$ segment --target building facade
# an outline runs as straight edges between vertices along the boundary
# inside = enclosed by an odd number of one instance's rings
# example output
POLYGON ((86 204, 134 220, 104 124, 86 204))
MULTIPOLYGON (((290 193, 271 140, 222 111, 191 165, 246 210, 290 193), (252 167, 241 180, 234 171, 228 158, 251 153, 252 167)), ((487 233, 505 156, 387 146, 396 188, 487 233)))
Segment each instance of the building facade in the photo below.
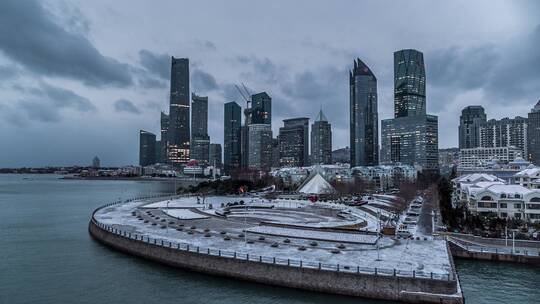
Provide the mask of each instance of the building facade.
POLYGON ((163 112, 161 112, 160 121, 160 134, 161 138, 160 143, 160 157, 157 161, 161 163, 168 163, 167 153, 168 139, 169 119, 169 115, 168 115, 163 112))
POLYGON ((139 135, 139 165, 144 167, 145 166, 151 165, 156 163, 155 159, 156 149, 156 135, 148 131, 140 130, 139 135))
POLYGON ((469 106, 463 109, 460 117, 459 134, 459 148, 462 149, 471 148, 475 148, 480 147, 480 126, 486 123, 486 115, 483 106, 469 106))
POLYGON ((438 116, 426 115, 426 81, 423 54, 415 50, 408 49, 394 52, 394 119, 381 120, 381 138, 382 144, 381 155, 382 164, 402 164, 414 166, 421 171, 425 170, 439 172, 438 160, 438 116))
POLYGON ((382 143, 381 158, 383 164, 402 164, 414 166, 420 170, 438 170, 439 157, 438 152, 438 120, 437 116, 429 115, 416 115, 418 116, 401 117, 392 119, 382 120, 382 132, 381 139, 382 143))
POLYGON ((210 139, 208 135, 198 135, 193 137, 191 141, 191 159, 197 161, 198 165, 203 167, 209 165, 210 145, 210 139))
POLYGON ((217 168, 222 168, 222 148, 221 144, 217 143, 212 143, 210 144, 209 153, 209 165, 214 166, 217 168))
POLYGON ((197 160, 199 165, 204 166, 208 165, 209 161, 209 157, 210 139, 208 135, 208 97, 204 96, 199 96, 193 93, 192 92, 191 127, 191 140, 190 159, 197 160))
POLYGON ((481 168, 489 166, 491 162, 495 161, 502 164, 507 164, 513 161, 521 155, 521 149, 515 147, 509 146, 511 147, 499 147, 487 148, 483 147, 466 149, 460 149, 460 154, 459 158, 460 164, 460 168, 481 168))
POLYGON ((527 139, 528 125, 527 118, 520 117, 518 116, 513 119, 505 118, 498 120, 493 119, 489 120, 484 124, 480 126, 480 146, 488 148, 503 147, 515 147, 519 148, 523 157, 527 157, 528 153, 527 139))
POLYGON ((379 164, 378 125, 377 86, 377 79, 367 65, 358 58, 354 63, 353 69, 350 73, 350 139, 351 154, 350 159, 352 166, 371 166, 379 164))
POLYGON ((311 132, 311 164, 332 164, 332 136, 331 125, 324 114, 321 109, 315 121, 312 125, 311 132))
POLYGON ((515 184, 507 184, 503 181, 495 177, 484 174, 470 174, 472 175, 461 176, 453 180, 454 190, 453 196, 454 202, 465 206, 474 214, 482 216, 494 215, 501 218, 513 218, 527 220, 534 222, 540 222, 540 189, 529 189, 523 186, 515 184))
POLYGON ((224 148, 223 146, 224 154, 224 165, 225 173, 228 174, 233 170, 240 167, 241 161, 241 120, 242 116, 241 111, 241 107, 235 102, 229 102, 224 104, 224 148))
POLYGON ((411 49, 406 49, 394 52, 394 110, 395 118, 422 115, 426 115, 426 78, 423 55, 421 52, 411 49))
POLYGON ((272 113, 271 98, 265 91, 260 93, 254 94, 253 93, 251 103, 251 117, 248 124, 271 124, 272 119, 271 114, 272 113))
POLYGON ((307 166, 309 162, 309 118, 294 118, 283 120, 284 126, 279 129, 280 153, 280 166, 295 167, 307 166))
POLYGON ((168 137, 167 158, 170 164, 177 166, 185 165, 190 159, 190 115, 189 80, 189 59, 185 58, 176 58, 172 57, 171 62, 170 104, 168 137))
POLYGON ((248 167, 252 169, 264 171, 268 171, 271 167, 272 159, 272 130, 270 124, 251 124, 247 127, 249 140, 248 149, 248 167))
POLYGON ((191 128, 191 132, 192 136, 208 135, 208 96, 199 96, 193 93, 192 94, 192 106, 191 113, 192 111, 191 128))
POLYGON ((338 149, 332 151, 332 163, 336 163, 349 164, 350 162, 350 155, 351 155, 349 147, 347 147, 338 149))
POLYGON ((527 131, 528 133, 527 138, 528 146, 527 150, 528 154, 527 157, 534 165, 540 166, 540 99, 528 115, 528 127, 527 131))

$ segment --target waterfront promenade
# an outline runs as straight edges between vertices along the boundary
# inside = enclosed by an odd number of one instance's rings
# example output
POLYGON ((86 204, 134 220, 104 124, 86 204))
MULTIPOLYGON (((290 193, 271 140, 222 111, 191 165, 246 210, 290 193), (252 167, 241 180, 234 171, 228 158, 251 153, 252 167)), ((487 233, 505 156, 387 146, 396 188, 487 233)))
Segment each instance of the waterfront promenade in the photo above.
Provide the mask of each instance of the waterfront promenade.
MULTIPOLYGON (((354 264, 355 260, 346 257, 358 256, 355 245, 348 244, 346 249, 328 241, 313 245, 313 241, 272 236, 258 237, 251 235, 247 247, 244 242, 247 232, 244 226, 237 230, 238 220, 227 226, 228 231, 218 231, 212 228, 213 222, 223 222, 223 218, 213 217, 207 224, 210 228, 199 229, 202 220, 198 219, 191 227, 186 224, 190 222, 167 217, 164 213, 149 210, 156 198, 145 198, 110 204, 96 210, 90 223, 90 233, 97 240, 119 250, 170 265, 206 273, 262 283, 338 294, 422 303, 462 303, 462 296, 453 264, 445 244, 444 251, 451 264, 450 272, 444 273, 429 270, 435 266, 424 265, 425 269, 403 268, 407 263, 397 267, 369 267, 369 263, 354 264), (154 222, 142 215, 153 216, 154 222)), ((389 258, 395 251, 399 256, 401 245, 387 247, 381 257, 387 260, 384 265, 391 265, 389 258)), ((419 244, 423 247, 429 243, 436 244, 443 241, 413 241, 407 245, 413 248, 419 244)), ((374 250, 364 250, 372 255, 374 250)), ((226 228, 220 223, 220 229, 226 228)))

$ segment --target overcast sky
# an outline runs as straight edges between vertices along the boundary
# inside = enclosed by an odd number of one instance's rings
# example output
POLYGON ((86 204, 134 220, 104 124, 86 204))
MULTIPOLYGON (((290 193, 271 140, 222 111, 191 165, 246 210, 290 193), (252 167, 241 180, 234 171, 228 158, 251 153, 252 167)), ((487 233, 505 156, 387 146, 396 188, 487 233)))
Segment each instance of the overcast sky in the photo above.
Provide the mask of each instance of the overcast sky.
POLYGON ((124 165, 138 163, 138 129, 159 133, 159 112, 168 110, 170 56, 190 58, 191 91, 209 96, 209 131, 212 142, 223 143, 223 102, 234 101, 246 106, 232 85, 243 81, 252 92, 267 91, 273 99, 273 130, 276 135, 284 118, 304 116, 314 119, 321 105, 333 128, 333 149, 348 146, 349 103, 348 72, 357 56, 372 69, 378 79, 379 119, 391 118, 393 114, 393 51, 411 47, 424 52, 427 72, 427 112, 438 115, 440 148, 457 146, 459 115, 462 108, 468 105, 484 105, 489 118, 525 116, 540 97, 540 1, 239 1, 63 1, 1 0, 0 5, 0 167, 89 164, 94 155, 99 155, 103 165, 124 165))

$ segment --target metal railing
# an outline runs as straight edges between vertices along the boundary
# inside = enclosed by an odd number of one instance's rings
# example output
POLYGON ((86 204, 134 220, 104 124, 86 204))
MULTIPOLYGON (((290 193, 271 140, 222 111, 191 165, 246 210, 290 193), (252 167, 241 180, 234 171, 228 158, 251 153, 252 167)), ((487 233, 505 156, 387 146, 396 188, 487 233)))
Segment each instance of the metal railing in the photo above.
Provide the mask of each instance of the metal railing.
POLYGON ((505 247, 496 247, 477 245, 469 245, 467 241, 456 239, 448 236, 448 241, 460 247, 465 250, 470 252, 489 253, 510 255, 523 256, 540 257, 540 250, 519 248, 505 247))
POLYGON ((314 269, 322 271, 326 271, 341 272, 354 274, 416 278, 443 281, 456 281, 454 273, 440 273, 410 270, 381 268, 375 267, 367 267, 356 265, 333 264, 268 256, 256 255, 243 252, 230 251, 214 248, 197 246, 192 244, 181 242, 175 242, 159 238, 153 238, 142 234, 132 233, 107 224, 101 223, 95 218, 95 213, 101 209, 124 203, 145 199, 170 197, 171 199, 190 195, 153 195, 134 198, 123 201, 116 201, 97 208, 93 211, 91 220, 98 228, 121 237, 149 244, 153 246, 158 246, 171 249, 225 258, 231 258, 250 262, 254 262, 270 264, 291 267, 314 269))

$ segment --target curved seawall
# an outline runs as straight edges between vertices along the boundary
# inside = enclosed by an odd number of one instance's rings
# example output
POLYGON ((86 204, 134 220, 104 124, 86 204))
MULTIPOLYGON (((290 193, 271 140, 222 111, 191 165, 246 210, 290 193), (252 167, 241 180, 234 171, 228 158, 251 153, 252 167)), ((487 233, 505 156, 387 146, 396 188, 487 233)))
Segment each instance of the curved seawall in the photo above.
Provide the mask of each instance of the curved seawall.
POLYGON ((94 239, 110 247, 123 252, 171 266, 208 274, 227 277, 261 283, 321 292, 361 297, 417 303, 463 303, 463 298, 456 278, 441 279, 435 279, 412 277, 405 277, 388 274, 367 274, 351 269, 346 271, 340 270, 335 271, 310 267, 303 265, 294 265, 258 256, 227 256, 220 250, 186 246, 154 239, 149 239, 143 236, 128 233, 100 223, 92 216, 89 226, 89 232, 94 239))

